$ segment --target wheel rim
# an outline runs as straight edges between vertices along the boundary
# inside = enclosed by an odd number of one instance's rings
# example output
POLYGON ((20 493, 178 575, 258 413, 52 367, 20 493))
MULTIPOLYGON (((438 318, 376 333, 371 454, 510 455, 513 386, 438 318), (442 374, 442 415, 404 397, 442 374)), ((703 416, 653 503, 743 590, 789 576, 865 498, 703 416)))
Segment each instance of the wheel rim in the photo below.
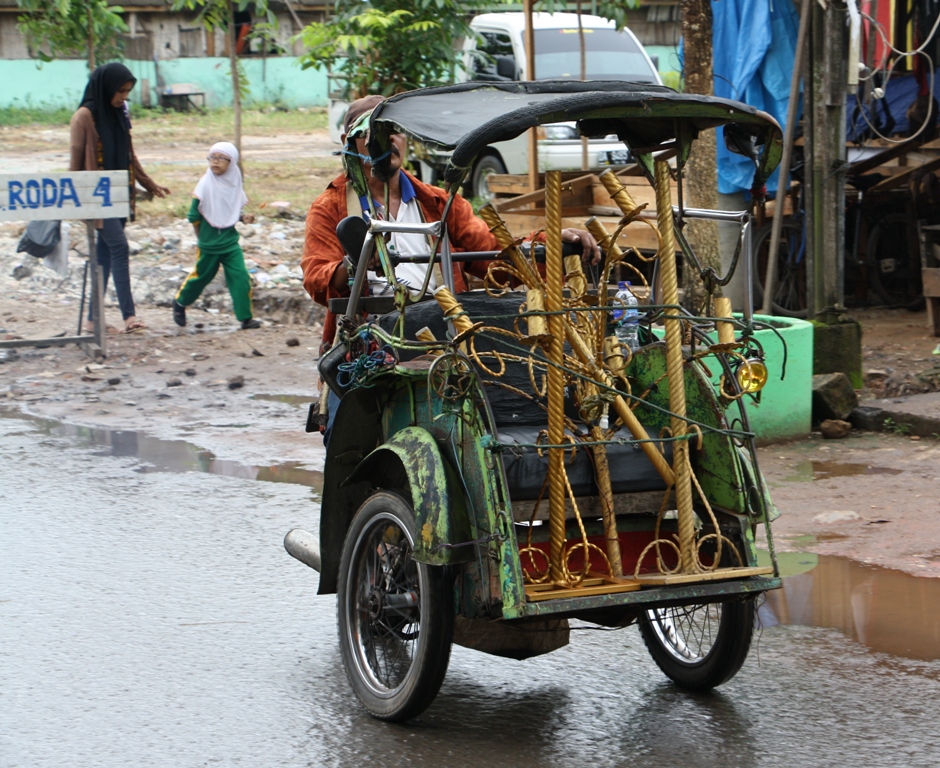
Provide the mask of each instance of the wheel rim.
POLYGON ((355 545, 353 561, 348 573, 346 607, 349 642, 360 679, 379 697, 390 697, 405 686, 412 672, 421 645, 421 566, 412 559, 413 542, 405 526, 395 515, 385 513, 377 516, 360 532, 355 545))
MULTIPOLYGON (((784 316, 805 317, 807 310, 805 261, 805 234, 801 226, 785 225, 781 231, 778 246, 777 268, 772 305, 775 313, 784 316)), ((755 286, 757 297, 762 299, 769 257, 770 226, 758 233, 754 247, 757 261, 755 273, 755 286)))
POLYGON ((647 617, 655 635, 664 650, 677 662, 691 666, 702 662, 709 654, 717 640, 721 623, 722 607, 720 603, 701 605, 660 608, 647 611, 647 617))

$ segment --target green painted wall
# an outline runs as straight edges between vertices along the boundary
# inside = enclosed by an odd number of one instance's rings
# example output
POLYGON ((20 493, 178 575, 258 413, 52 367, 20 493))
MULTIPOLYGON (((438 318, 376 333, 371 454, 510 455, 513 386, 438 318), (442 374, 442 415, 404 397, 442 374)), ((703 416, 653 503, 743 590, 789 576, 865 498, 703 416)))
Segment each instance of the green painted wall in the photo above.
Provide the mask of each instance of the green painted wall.
MULTIPOLYGON (((77 108, 89 73, 85 62, 78 60, 59 60, 38 66, 36 61, 25 59, 0 60, 0 107, 24 107, 77 108)), ((327 106, 327 81, 325 73, 315 69, 301 70, 294 57, 272 57, 264 60, 252 58, 241 60, 250 84, 249 103, 256 101, 266 102, 279 101, 290 107, 327 106)), ((206 93, 207 105, 211 107, 228 106, 233 102, 228 60, 224 58, 190 58, 156 62, 142 61, 124 61, 139 80, 148 79, 155 98, 158 75, 164 84, 191 83, 206 93)), ((140 98, 140 90, 134 90, 132 101, 140 98)))

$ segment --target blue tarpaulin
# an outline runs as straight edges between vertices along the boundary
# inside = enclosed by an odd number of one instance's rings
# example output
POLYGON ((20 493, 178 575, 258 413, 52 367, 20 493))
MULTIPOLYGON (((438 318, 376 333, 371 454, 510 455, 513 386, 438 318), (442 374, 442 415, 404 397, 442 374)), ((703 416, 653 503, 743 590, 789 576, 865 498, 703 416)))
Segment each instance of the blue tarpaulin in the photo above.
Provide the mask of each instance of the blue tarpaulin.
MULTIPOLYGON (((712 3, 713 19, 713 66, 715 95, 740 101, 769 113, 784 127, 786 117, 799 22, 799 15, 792 0, 719 0, 712 3)), ((748 158, 729 152, 725 147, 720 128, 718 135, 718 191, 727 194, 750 190, 755 167, 748 158)), ((776 191, 778 175, 776 171, 766 184, 769 192, 776 191)))
MULTIPOLYGON (((865 113, 872 124, 882 133, 889 129, 891 134, 907 135, 911 132, 906 113, 918 95, 918 85, 913 74, 898 74, 892 76, 885 87, 885 98, 881 101, 871 99, 865 107, 865 113), (893 127, 885 124, 889 113, 894 122, 893 127)), ((874 134, 865 136, 870 129, 865 120, 856 109, 857 100, 855 96, 849 96, 847 104, 847 141, 861 141, 867 138, 877 138, 874 134)), ((940 71, 934 74, 934 98, 940 97, 940 71)), ((914 130, 920 128, 919 124, 914 126, 914 130)))

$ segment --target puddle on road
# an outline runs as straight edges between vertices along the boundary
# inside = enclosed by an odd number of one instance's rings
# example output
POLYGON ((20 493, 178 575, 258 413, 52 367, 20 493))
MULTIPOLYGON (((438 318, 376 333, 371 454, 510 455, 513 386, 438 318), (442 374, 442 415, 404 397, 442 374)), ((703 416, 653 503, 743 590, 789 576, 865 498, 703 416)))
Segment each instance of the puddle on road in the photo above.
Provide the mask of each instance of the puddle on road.
POLYGON ((904 470, 875 466, 859 463, 847 463, 828 461, 811 461, 807 460, 798 462, 794 468, 792 473, 782 479, 786 482, 804 482, 859 475, 894 475, 899 474, 904 470))
POLYGON ((257 466, 218 458, 212 453, 184 440, 164 440, 135 431, 102 429, 74 425, 17 413, 7 415, 33 423, 45 434, 72 439, 83 445, 104 448, 97 455, 138 458, 143 464, 138 472, 182 472, 199 471, 223 476, 267 482, 291 483, 312 487, 318 494, 322 492, 323 472, 308 469, 301 462, 289 462, 268 466, 257 466))
POLYGON ((781 567, 784 577, 784 588, 767 593, 767 601, 761 612, 765 625, 788 624, 834 628, 873 650, 911 659, 926 661, 940 659, 940 613, 935 609, 940 603, 940 579, 919 578, 900 571, 862 564, 847 558, 799 553, 782 553, 781 567))

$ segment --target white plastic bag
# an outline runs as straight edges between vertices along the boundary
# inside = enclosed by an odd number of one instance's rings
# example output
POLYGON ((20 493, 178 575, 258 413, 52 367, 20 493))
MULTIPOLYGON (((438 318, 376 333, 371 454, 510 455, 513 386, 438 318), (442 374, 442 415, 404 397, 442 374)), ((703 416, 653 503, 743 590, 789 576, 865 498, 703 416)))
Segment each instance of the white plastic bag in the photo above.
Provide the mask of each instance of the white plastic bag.
POLYGON ((68 255, 70 239, 69 236, 71 224, 67 222, 62 222, 60 230, 60 238, 53 251, 44 257, 44 265, 64 277, 68 277, 68 255))

